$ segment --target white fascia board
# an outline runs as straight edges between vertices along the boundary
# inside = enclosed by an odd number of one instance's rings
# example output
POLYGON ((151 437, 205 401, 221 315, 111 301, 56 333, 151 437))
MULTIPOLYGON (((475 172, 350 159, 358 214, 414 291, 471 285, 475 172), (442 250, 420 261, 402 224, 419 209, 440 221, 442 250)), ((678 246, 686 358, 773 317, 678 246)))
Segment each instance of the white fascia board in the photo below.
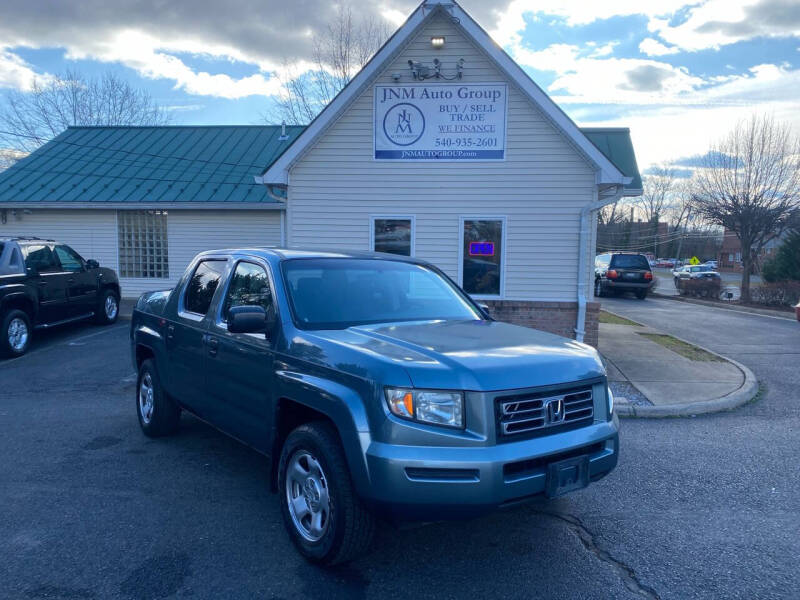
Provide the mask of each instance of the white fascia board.
POLYGON ((340 92, 305 129, 292 144, 261 176, 260 183, 288 185, 288 171, 304 152, 323 134, 363 91, 384 68, 387 64, 417 30, 435 11, 425 11, 426 6, 423 2, 409 17, 405 22, 365 66, 340 92))

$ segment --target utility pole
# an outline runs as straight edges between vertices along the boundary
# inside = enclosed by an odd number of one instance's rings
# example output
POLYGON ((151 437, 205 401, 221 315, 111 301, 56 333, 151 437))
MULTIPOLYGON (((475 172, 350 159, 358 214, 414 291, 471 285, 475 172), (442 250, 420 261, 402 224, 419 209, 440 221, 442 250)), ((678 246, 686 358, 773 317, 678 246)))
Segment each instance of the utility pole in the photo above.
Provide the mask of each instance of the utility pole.
MULTIPOLYGON (((686 234, 685 233, 680 236, 678 246, 676 259, 680 261, 681 259, 681 253, 682 243, 684 238, 686 234)), ((689 207, 687 211, 686 222, 686 229, 688 229, 689 222, 691 218, 691 207, 689 207)))

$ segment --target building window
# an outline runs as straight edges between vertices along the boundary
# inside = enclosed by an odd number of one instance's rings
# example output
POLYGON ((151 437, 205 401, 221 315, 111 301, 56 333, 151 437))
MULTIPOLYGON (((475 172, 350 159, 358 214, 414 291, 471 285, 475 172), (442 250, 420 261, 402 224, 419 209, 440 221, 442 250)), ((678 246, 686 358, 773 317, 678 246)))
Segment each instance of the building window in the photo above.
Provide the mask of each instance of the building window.
POLYGON ((414 218, 407 216, 372 216, 371 250, 381 252, 407 256, 414 256, 414 218))
POLYGON ((118 211, 119 265, 119 276, 127 278, 169 278, 167 223, 167 211, 156 210, 134 211, 118 211))
POLYGON ((462 218, 462 248, 461 275, 462 287, 467 293, 482 296, 502 296, 504 268, 504 234, 505 218, 462 218))

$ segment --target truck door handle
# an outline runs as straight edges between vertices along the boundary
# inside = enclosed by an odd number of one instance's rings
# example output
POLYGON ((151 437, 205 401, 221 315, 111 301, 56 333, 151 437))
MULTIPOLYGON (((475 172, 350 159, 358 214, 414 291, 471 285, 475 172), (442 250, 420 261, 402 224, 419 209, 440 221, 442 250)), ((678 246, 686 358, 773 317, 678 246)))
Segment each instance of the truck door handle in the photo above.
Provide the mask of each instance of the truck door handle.
POLYGON ((218 339, 211 337, 207 338, 208 354, 213 357, 217 356, 218 348, 218 339))
POLYGON ((73 278, 69 278, 67 282, 71 284, 75 282, 75 279, 73 278))

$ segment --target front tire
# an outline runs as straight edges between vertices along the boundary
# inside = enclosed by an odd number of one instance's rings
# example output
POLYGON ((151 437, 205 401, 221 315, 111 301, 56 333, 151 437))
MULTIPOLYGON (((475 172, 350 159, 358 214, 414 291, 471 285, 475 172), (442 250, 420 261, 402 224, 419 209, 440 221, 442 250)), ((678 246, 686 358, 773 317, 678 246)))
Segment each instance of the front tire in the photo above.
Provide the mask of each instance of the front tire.
POLYGON ((153 438, 169 435, 177 430, 180 417, 180 409, 168 395, 163 391, 155 364, 152 359, 146 359, 140 366, 137 380, 136 393, 136 406, 139 423, 144 434, 153 438))
POLYGON ((2 326, 0 329, 0 356, 11 358, 21 356, 26 353, 30 345, 32 330, 30 318, 24 311, 17 309, 11 309, 1 317, 2 326))
POLYGON ((119 315, 119 297, 114 290, 108 289, 101 294, 95 313, 95 319, 98 324, 105 325, 109 325, 115 323, 119 315))
POLYGON ((375 518, 364 506, 354 489, 339 438, 333 427, 326 422, 318 421, 299 426, 291 432, 283 446, 279 463, 278 482, 282 516, 290 537, 300 553, 310 562, 326 566, 340 564, 353 559, 367 550, 374 534, 375 518))

